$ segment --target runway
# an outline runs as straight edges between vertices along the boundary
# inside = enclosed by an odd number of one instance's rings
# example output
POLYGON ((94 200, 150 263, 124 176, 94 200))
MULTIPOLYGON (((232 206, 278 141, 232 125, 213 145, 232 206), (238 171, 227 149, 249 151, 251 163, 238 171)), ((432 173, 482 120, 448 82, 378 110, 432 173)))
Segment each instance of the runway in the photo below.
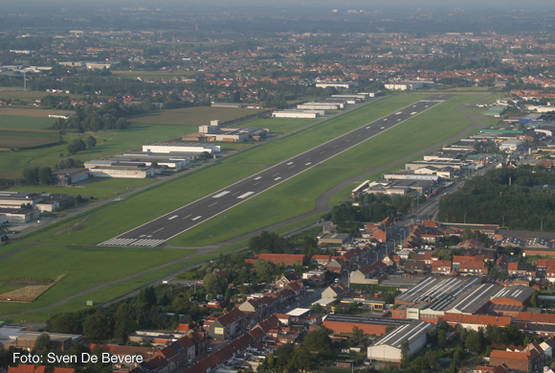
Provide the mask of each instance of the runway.
POLYGON ((419 101, 396 112, 388 115, 326 142, 217 191, 155 219, 106 241, 99 243, 100 246, 135 246, 154 247, 159 246, 168 240, 260 194, 316 166, 321 163, 358 145, 377 135, 418 115, 447 99, 449 95, 442 95, 438 94, 419 101))

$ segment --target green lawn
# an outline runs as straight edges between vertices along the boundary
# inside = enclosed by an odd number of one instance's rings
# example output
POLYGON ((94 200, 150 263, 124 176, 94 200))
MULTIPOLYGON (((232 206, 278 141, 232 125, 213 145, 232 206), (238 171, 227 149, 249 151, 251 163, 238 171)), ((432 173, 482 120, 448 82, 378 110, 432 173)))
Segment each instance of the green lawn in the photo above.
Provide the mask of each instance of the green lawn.
POLYGON ((135 188, 149 184, 155 181, 155 179, 125 179, 103 178, 92 178, 87 181, 67 187, 50 185, 46 186, 42 185, 36 186, 19 186, 13 187, 9 190, 31 193, 53 193, 88 196, 99 200, 113 198, 120 194, 127 192, 135 188))
POLYGON ((12 148, 22 149, 34 147, 43 146, 60 142, 60 137, 58 133, 54 132, 35 132, 29 131, 7 130, 0 129, 0 148, 14 149, 12 148))
POLYGON ((32 166, 54 166, 60 160, 69 157, 82 160, 98 159, 133 149, 139 149, 143 143, 161 141, 176 138, 187 132, 191 132, 191 128, 185 128, 171 125, 163 126, 132 125, 128 130, 114 131, 103 131, 83 134, 69 133, 63 136, 66 143, 75 138, 86 139, 90 134, 97 139, 97 145, 93 148, 71 155, 67 151, 67 144, 61 144, 45 148, 31 149, 15 152, 8 152, 0 154, 0 178, 11 178, 20 177, 23 169, 32 166))
POLYGON ((9 115, 4 115, 0 110, 0 128, 19 129, 46 129, 54 123, 55 119, 50 118, 25 116, 9 115))
POLYGON ((190 126, 195 128, 192 132, 196 132, 199 125, 206 125, 212 120, 226 121, 256 114, 259 110, 228 108, 214 108, 206 106, 192 107, 175 109, 163 110, 160 112, 149 114, 132 119, 134 123, 156 125, 160 124, 169 125, 190 126))

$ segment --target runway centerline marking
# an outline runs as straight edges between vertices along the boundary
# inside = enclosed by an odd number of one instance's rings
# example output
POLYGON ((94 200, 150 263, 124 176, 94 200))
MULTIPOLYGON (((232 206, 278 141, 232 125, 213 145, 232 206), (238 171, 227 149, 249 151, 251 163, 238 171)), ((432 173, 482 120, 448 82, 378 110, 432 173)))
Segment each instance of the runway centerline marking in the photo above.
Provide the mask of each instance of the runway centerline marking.
POLYGON ((253 191, 249 191, 249 192, 244 193, 236 198, 241 199, 242 199, 246 198, 251 195, 255 193, 253 191))
POLYGON ((230 191, 226 190, 224 191, 223 191, 213 196, 212 198, 220 198, 230 193, 230 191))

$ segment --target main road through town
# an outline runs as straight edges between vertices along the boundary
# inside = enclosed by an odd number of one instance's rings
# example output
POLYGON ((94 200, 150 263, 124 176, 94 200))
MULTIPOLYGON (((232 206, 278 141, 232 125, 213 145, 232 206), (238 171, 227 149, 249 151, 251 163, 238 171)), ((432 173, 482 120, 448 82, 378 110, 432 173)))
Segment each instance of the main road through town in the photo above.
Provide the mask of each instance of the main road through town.
POLYGON ((168 240, 228 210, 314 167, 323 162, 360 144, 377 135, 418 115, 445 100, 449 96, 438 94, 419 101, 398 111, 367 124, 272 166, 268 168, 166 214, 109 240, 98 244, 104 246, 144 246, 153 247, 161 245, 168 240))

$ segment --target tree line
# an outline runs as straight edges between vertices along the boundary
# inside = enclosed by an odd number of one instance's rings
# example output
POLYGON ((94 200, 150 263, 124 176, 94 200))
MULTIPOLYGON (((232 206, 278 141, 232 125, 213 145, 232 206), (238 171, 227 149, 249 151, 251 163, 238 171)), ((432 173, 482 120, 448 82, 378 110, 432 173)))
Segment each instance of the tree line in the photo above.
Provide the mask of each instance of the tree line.
POLYGON ((461 189, 442 198, 440 202, 439 215, 440 220, 453 222, 470 223, 498 224, 513 229, 540 231, 540 230, 551 231, 555 230, 555 174, 540 167, 533 168, 524 166, 516 169, 503 168, 490 171, 486 175, 477 177, 467 181, 461 189))

